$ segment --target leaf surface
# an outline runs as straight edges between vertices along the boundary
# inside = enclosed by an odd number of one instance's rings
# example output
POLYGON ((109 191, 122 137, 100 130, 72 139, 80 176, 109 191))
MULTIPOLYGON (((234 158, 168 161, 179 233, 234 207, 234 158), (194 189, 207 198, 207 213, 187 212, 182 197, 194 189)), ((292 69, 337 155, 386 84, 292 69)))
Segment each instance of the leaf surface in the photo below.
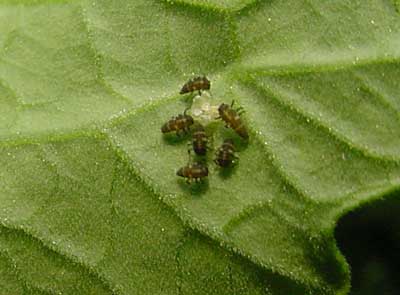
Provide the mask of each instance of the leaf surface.
POLYGON ((397 190, 400 182, 400 103, 398 92, 400 29, 397 1, 325 1, 158 1, 133 1, 36 1, 0 1, 0 111, 0 221, 0 273, 6 272, 0 284, 18 294, 248 294, 345 294, 349 288, 349 268, 336 247, 333 230, 339 217, 353 208, 397 190), (215 149, 226 137, 233 137, 238 146, 240 158, 233 171, 223 172, 212 164, 212 149, 208 158, 210 176, 203 186, 189 186, 176 178, 175 171, 188 162, 186 141, 161 134, 159 126, 191 105, 189 100, 177 94, 182 84, 195 74, 205 74, 211 79, 213 104, 234 101, 246 110, 243 118, 249 129, 251 140, 246 144, 220 122, 213 124, 211 145, 215 149))

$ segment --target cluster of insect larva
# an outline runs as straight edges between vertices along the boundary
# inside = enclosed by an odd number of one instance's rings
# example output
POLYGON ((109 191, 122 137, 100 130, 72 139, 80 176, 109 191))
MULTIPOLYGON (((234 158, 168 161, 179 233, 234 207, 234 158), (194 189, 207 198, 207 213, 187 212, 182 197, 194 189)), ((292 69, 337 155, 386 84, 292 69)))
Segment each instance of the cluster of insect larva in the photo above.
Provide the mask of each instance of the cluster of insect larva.
MULTIPOLYGON (((206 156, 208 149, 209 138, 203 125, 188 114, 187 109, 181 114, 172 118, 164 124, 161 128, 162 133, 176 132, 177 136, 180 136, 192 132, 192 138, 190 143, 191 147, 188 151, 189 155, 189 161, 187 165, 179 169, 176 174, 181 177, 184 177, 188 183, 201 181, 207 177, 209 173, 205 160, 199 161, 191 161, 191 148, 197 156, 202 157, 206 156)), ((243 140, 249 140, 247 129, 240 116, 244 112, 242 108, 233 109, 234 101, 230 105, 223 103, 218 107, 218 112, 219 116, 215 119, 220 119, 225 122, 226 127, 233 129, 243 140)), ((216 151, 214 161, 217 165, 223 169, 233 166, 238 158, 236 154, 236 148, 232 139, 225 139, 221 146, 216 151)), ((209 90, 211 85, 209 80, 205 76, 194 78, 185 83, 181 89, 180 94, 191 93, 197 91, 202 96, 202 91, 209 90)))

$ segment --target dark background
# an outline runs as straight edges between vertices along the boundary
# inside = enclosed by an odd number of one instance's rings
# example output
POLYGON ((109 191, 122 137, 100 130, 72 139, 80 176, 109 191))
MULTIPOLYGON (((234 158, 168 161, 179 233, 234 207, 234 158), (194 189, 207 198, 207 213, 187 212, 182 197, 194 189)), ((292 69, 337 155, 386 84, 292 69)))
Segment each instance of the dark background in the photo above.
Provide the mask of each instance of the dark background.
POLYGON ((389 196, 381 200, 365 205, 361 208, 349 213, 340 220, 335 232, 339 247, 350 265, 352 277, 352 286, 351 295, 400 295, 400 191, 389 196))

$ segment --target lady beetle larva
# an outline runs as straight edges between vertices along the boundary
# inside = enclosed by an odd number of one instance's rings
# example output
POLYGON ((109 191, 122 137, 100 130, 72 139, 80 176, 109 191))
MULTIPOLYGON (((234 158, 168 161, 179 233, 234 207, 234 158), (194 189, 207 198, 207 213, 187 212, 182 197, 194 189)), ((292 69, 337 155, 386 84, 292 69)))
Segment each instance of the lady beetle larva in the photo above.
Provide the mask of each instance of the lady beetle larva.
POLYGON ((207 150, 208 137, 207 136, 204 127, 199 123, 197 123, 194 128, 194 131, 192 137, 192 146, 195 153, 202 156, 206 154, 207 150))
POLYGON ((184 113, 172 118, 161 127, 162 134, 163 133, 167 133, 175 131, 179 136, 180 132, 182 132, 186 133, 190 130, 190 126, 194 124, 194 120, 191 116, 186 114, 187 109, 186 111, 185 109, 184 113))
POLYGON ((219 113, 219 117, 240 136, 245 139, 247 140, 249 137, 247 130, 240 116, 241 113, 238 113, 242 110, 241 108, 237 109, 236 110, 232 108, 234 103, 234 101, 233 100, 230 106, 228 104, 222 103, 219 107, 218 109, 219 113))
POLYGON ((189 92, 199 91, 200 96, 201 95, 201 91, 204 90, 209 90, 210 88, 210 81, 204 76, 200 77, 196 77, 190 80, 184 84, 180 92, 180 94, 191 93, 189 92))
POLYGON ((233 140, 229 139, 226 139, 223 143, 221 147, 217 150, 216 157, 214 161, 218 166, 223 167, 228 167, 232 165, 237 157, 235 154, 235 149, 234 145, 233 140))

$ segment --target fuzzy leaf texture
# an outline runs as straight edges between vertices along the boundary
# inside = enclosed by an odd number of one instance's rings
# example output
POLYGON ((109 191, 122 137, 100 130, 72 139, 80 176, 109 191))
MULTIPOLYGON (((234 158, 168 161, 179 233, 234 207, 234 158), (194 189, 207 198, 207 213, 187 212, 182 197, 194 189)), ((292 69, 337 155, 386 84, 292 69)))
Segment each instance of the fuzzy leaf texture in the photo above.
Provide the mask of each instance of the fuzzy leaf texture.
MULTIPOLYGON (((349 210, 398 190, 400 183, 400 25, 399 2, 392 0, 175 0, 90 0, 0 0, 0 294, 309 294, 348 294, 350 287, 349 267, 337 247, 333 232, 338 219, 349 210), (211 90, 216 103, 234 101, 246 110, 243 119, 249 127, 250 142, 241 148, 239 162, 229 176, 220 172, 209 158, 210 176, 205 186, 198 190, 179 181, 174 171, 187 163, 187 144, 183 141, 169 141, 159 132, 163 122, 187 108, 188 101, 177 92, 193 74, 206 74, 212 83, 211 90)), ((216 146, 232 132, 221 125, 216 130, 213 141, 216 146)))

